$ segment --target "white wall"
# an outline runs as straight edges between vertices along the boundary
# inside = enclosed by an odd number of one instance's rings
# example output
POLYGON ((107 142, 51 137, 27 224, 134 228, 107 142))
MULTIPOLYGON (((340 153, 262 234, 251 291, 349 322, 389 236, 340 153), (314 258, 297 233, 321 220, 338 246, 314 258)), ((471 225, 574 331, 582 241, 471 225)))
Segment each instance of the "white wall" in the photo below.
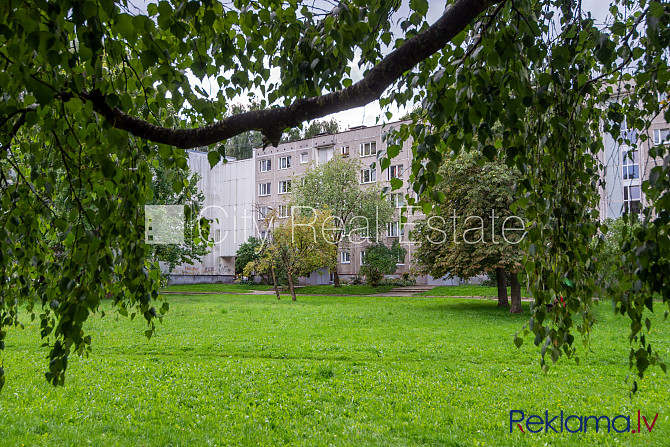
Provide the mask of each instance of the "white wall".
POLYGON ((229 161, 225 163, 221 162, 210 169, 207 152, 188 151, 188 163, 192 173, 198 173, 201 178, 196 185, 205 196, 202 215, 213 220, 210 229, 210 237, 215 243, 210 252, 193 265, 180 265, 172 273, 178 275, 234 275, 234 257, 238 247, 254 234, 253 218, 255 182, 254 175, 254 159, 229 161))

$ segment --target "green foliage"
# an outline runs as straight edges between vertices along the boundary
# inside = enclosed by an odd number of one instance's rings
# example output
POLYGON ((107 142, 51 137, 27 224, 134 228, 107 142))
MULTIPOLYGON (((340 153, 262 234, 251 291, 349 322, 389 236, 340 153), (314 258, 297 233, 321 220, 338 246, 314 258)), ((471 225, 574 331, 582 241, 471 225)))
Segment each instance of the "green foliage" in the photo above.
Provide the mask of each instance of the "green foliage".
POLYGON ((363 263, 360 268, 360 273, 366 277, 367 283, 375 287, 379 285, 385 275, 393 274, 397 269, 397 265, 400 259, 404 259, 406 255, 407 250, 401 246, 396 240, 391 247, 389 247, 380 242, 370 245, 365 248, 365 254, 363 263))
MULTIPOLYGON (((372 185, 362 188, 359 181, 362 164, 358 159, 346 158, 340 155, 336 155, 326 163, 311 165, 300 179, 294 179, 292 199, 295 206, 328 210, 332 217, 328 222, 327 227, 337 243, 338 249, 343 250, 353 241, 363 236, 374 236, 376 240, 383 232, 388 222, 390 222, 394 212, 392 204, 383 195, 380 185, 372 185)), ((337 264, 335 264, 335 285, 339 287, 339 277, 337 273, 337 264)))
MULTIPOLYGON (((263 146, 262 135, 259 131, 253 131, 244 132, 229 139, 223 144, 225 151, 225 155, 233 157, 237 159, 247 159, 252 158, 254 149, 258 148, 263 146)), ((260 103, 254 101, 250 106, 232 105, 230 111, 230 115, 235 115, 249 111, 255 110, 259 110, 262 108, 260 103)), ((221 148, 215 148, 211 150, 218 150, 221 148)))
MULTIPOLYGON (((272 229, 267 247, 262 248, 260 259, 253 263, 253 268, 259 271, 266 272, 278 266, 284 271, 287 277, 290 292, 294 301, 296 300, 295 287, 295 282, 298 276, 307 276, 312 272, 321 268, 331 270, 335 268, 337 261, 337 246, 330 234, 321 230, 330 217, 328 212, 315 210, 310 214, 294 214, 289 218, 284 220, 272 229)), ((276 218, 276 209, 266 217, 267 221, 274 222, 276 218)), ((246 268, 251 268, 249 263, 246 268)))
POLYGON ((416 253, 416 258, 424 272, 438 278, 448 275, 466 278, 493 271, 499 267, 511 272, 519 271, 523 254, 520 244, 523 233, 523 214, 515 214, 511 208, 516 199, 515 187, 519 174, 514 167, 509 167, 501 161, 485 161, 480 153, 467 152, 444 162, 438 171, 441 181, 433 190, 439 193, 439 200, 431 200, 432 210, 417 227, 416 239, 419 244, 416 253))
POLYGON ((260 256, 261 244, 262 244, 261 240, 255 237, 251 236, 247 241, 240 245, 235 256, 235 274, 241 274, 247 265, 251 262, 258 260, 260 256))
POLYGON ((401 277, 397 278, 392 278, 384 279, 380 281, 379 286, 386 286, 386 285, 394 287, 399 287, 412 286, 416 284, 416 280, 413 278, 405 274, 404 273, 401 277))
MULTIPOLYGON (((563 355, 574 356, 579 337, 587 343, 595 320, 592 315, 594 298, 603 295, 601 277, 610 264, 602 255, 599 187, 604 134, 610 134, 616 142, 636 145, 647 139, 650 122, 659 115, 670 121, 669 103, 658 100, 658 93, 670 91, 667 49, 670 44, 670 9, 665 2, 614 1, 609 10, 611 16, 606 25, 599 24, 581 9, 581 3, 567 0, 501 2, 491 8, 488 13, 405 78, 407 85, 424 86, 425 90, 397 89, 386 103, 421 102, 421 113, 412 114, 412 123, 400 127, 396 138, 413 138, 413 161, 411 183, 428 209, 432 201, 440 201, 441 168, 443 161, 473 148, 490 160, 498 158, 518 170, 516 210, 522 211, 529 223, 522 262, 534 299, 531 320, 517 336, 529 335, 541 353, 545 371, 563 355), (640 141, 621 131, 624 120, 640 137, 640 141), (562 296, 566 306, 552 306, 562 296)), ((630 365, 641 378, 649 365, 665 366, 651 345, 646 313, 654 309, 652 297, 656 292, 666 308, 670 307, 670 213, 670 172, 662 160, 667 154, 667 146, 659 145, 649 151, 658 164, 641 188, 652 205, 643 211, 642 228, 635 233, 634 241, 624 247, 628 264, 635 268, 618 270, 615 290, 608 291, 617 311, 630 319, 630 365)))
POLYGON ((623 270, 628 276, 633 273, 634 264, 629 263, 629 259, 625 256, 624 246, 628 247, 635 242, 634 234, 641 230, 642 226, 640 222, 632 216, 628 218, 608 219, 604 221, 604 225, 607 231, 603 236, 604 244, 601 254, 601 262, 603 266, 601 282, 603 290, 605 290, 618 287, 617 281, 619 276, 619 272, 623 270))
POLYGON ((326 133, 334 134, 341 131, 339 122, 333 118, 329 120, 315 120, 309 123, 302 132, 299 128, 293 128, 284 133, 282 138, 282 142, 290 142, 314 137, 316 135, 326 133))
POLYGON ((326 163, 311 165, 300 178, 293 181, 292 201, 297 206, 310 207, 315 209, 326 210, 336 219, 331 219, 329 227, 335 228, 334 234, 341 245, 347 244, 348 237, 354 237, 356 229, 366 227, 365 236, 376 236, 381 234, 393 215, 393 208, 387 198, 382 195, 381 187, 377 184, 361 188, 360 181, 360 171, 363 166, 359 159, 353 158, 345 158, 340 155, 336 155, 326 163))
MULTIPOLYGON (((509 433, 509 408, 548 410, 582 415, 625 414, 636 421, 638 408, 650 423, 657 410, 660 414, 652 432, 639 435, 597 433, 589 427, 587 434, 542 434, 542 442, 558 447, 631 445, 641 438, 646 446, 666 447, 670 429, 664 418, 670 377, 654 370, 639 384, 643 391, 631 402, 622 397, 628 372, 619 365, 627 347, 617 343, 628 329, 626 320, 614 317, 607 304, 596 309, 600 324, 592 339, 592 351, 579 366, 560 363, 547 374, 539 374, 533 345, 514 348, 509 337, 526 318, 499 311, 493 301, 412 297, 301 297, 299 303, 273 300, 271 296, 171 296, 171 312, 149 342, 142 336, 143 324, 110 318, 91 318, 88 329, 96 335, 95 356, 71 359, 66 388, 51 390, 35 372, 47 351, 39 346, 39 324, 9 329, 8 338, 14 346, 2 356, 7 377, 0 415, 4 445, 45 447, 78 444, 84 439, 94 445, 235 445, 246 444, 306 446, 378 446, 390 439, 400 446, 428 445, 473 445, 534 447, 539 441, 535 434, 509 433)), ((657 336, 666 350, 670 339, 666 330, 657 336)), ((103 302, 102 310, 114 312, 110 302, 103 302)), ((655 324, 662 324, 660 315, 651 316, 655 324)))

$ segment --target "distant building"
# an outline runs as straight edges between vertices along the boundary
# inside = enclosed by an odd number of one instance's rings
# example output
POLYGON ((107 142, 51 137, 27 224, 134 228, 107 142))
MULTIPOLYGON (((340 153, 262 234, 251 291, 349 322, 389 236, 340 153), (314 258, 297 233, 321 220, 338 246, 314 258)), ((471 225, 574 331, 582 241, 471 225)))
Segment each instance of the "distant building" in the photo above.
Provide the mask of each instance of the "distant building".
POLYGON ((210 239, 215 242, 210 252, 192 265, 180 265, 171 272, 170 283, 175 284, 224 282, 223 283, 233 282, 235 273, 234 263, 236 251, 250 236, 254 235, 254 192, 255 180, 253 159, 239 160, 229 159, 227 163, 219 163, 211 170, 206 152, 188 151, 188 163, 191 171, 200 175, 197 186, 203 193, 205 198, 201 215, 210 219, 210 239))
MULTIPOLYGON (((280 220, 290 218, 291 181, 301 176, 312 163, 320 164, 329 161, 336 154, 361 160, 360 188, 375 184, 389 187, 391 178, 399 178, 403 180, 403 189, 390 192, 389 198, 397 209, 396 215, 379 239, 389 246, 396 240, 407 250, 406 258, 398 260, 396 276, 409 271, 412 266, 415 247, 408 237, 416 220, 426 218, 421 212, 407 214, 408 221, 404 226, 400 224, 399 210, 405 203, 405 195, 414 193, 409 189, 409 171, 412 160, 411 140, 403 142, 401 151, 392 161, 392 165, 385 171, 380 170, 377 153, 386 149, 385 135, 403 122, 397 122, 369 127, 360 126, 335 134, 322 134, 306 139, 281 144, 277 147, 259 148, 254 151, 255 173, 255 198, 257 226, 257 236, 262 238, 266 237, 268 229, 261 226, 269 210, 276 210, 280 220)), ((338 272, 341 278, 350 278, 357 275, 365 255, 365 248, 372 242, 366 241, 360 244, 352 244, 338 253, 338 272)), ((303 281, 309 284, 328 284, 332 279, 332 272, 318 271, 303 281)), ((435 284, 444 285, 458 283, 460 280, 436 280, 430 276, 417 279, 418 284, 435 284)))
MULTIPOLYGON (((649 204, 641 190, 641 183, 648 179, 652 168, 663 163, 662 159, 649 156, 649 148, 659 144, 667 144, 670 140, 670 126, 660 113, 653 120, 647 134, 647 141, 642 141, 636 130, 630 129, 626 122, 621 123, 622 134, 631 142, 637 142, 636 147, 626 144, 619 144, 607 133, 604 138, 604 150, 600 157, 603 167, 602 177, 605 181, 605 187, 601 189, 601 195, 600 210, 602 219, 620 217, 627 211, 638 213, 649 204)), ((667 93, 659 93, 659 102, 668 101, 667 93)))

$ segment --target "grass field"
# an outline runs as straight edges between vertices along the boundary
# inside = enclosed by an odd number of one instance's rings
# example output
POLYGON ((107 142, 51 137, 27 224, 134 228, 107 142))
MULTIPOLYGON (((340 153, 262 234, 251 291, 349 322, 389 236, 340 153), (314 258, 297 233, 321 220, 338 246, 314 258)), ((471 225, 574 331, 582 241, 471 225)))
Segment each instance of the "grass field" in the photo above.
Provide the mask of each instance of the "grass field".
MULTIPOLYGON (((417 297, 300 297, 297 303, 269 296, 201 295, 168 297, 172 307, 158 333, 149 341, 143 336, 144 324, 108 313, 105 318, 92 317, 88 329, 93 336, 94 352, 88 359, 71 358, 65 388, 53 388, 43 380, 46 350, 39 347, 38 327, 26 321, 25 329, 10 329, 3 360, 7 381, 0 395, 0 445, 13 446, 114 446, 296 445, 305 446, 516 446, 637 445, 666 446, 670 437, 669 378, 658 369, 651 369, 634 399, 628 397, 627 323, 603 303, 598 310, 600 324, 593 333, 591 354, 581 353, 581 364, 563 360, 545 375, 539 371, 537 350, 529 340, 518 350, 512 343, 513 335, 529 318, 497 310, 494 301, 417 297), (628 415, 636 420, 637 409, 649 417, 659 413, 653 432, 633 435, 628 433, 534 434, 509 431, 509 410, 558 415, 561 409, 568 415, 628 415)), ((649 336, 666 357, 670 356, 670 340, 666 325, 655 317, 653 331, 649 336)))
POLYGON ((175 292, 214 292, 237 293, 246 293, 255 290, 269 290, 273 287, 269 285, 253 284, 192 284, 190 285, 172 285, 165 288, 164 291, 175 292))
MULTIPOLYGON (((428 291, 421 292, 417 295, 428 296, 470 296, 497 297, 497 287, 493 287, 478 285, 461 285, 459 286, 438 286, 428 291)), ((528 295, 523 288, 521 291, 522 298, 528 295)), ((508 298, 510 295, 510 289, 508 286, 508 298)))
POLYGON ((296 294, 325 295, 370 295, 387 292, 394 288, 396 286, 384 285, 374 287, 367 285, 342 285, 336 288, 332 285, 316 285, 314 286, 304 286, 296 289, 296 294))

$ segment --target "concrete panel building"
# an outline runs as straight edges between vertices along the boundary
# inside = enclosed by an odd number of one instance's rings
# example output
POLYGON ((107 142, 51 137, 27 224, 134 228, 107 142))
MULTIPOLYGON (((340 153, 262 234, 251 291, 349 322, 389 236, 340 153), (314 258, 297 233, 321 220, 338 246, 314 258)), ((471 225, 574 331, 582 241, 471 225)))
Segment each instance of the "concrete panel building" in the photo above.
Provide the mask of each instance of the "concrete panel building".
MULTIPOLYGON (((601 160, 603 167, 602 177, 605 181, 605 186, 601 191, 601 201, 600 210, 602 219, 620 217, 628 210, 634 213, 638 213, 649 204, 641 189, 642 182, 648 179, 652 168, 663 164, 661 159, 650 156, 649 151, 652 146, 670 143, 670 126, 660 113, 652 121, 648 131, 646 141, 642 141, 636 130, 629 129, 626 122, 621 123, 622 133, 626 139, 637 144, 618 144, 608 133, 604 137, 604 149, 601 160)), ((659 102, 668 101, 667 93, 659 93, 659 102)))
MULTIPOLYGON (((396 209, 395 217, 382 235, 378 239, 389 246, 396 240, 408 251, 404 259, 398 259, 396 276, 409 271, 413 264, 413 255, 416 248, 408 236, 416 220, 426 218, 422 213, 408 213, 408 222, 403 226, 400 222, 400 209, 404 204, 405 195, 411 192, 409 188, 409 171, 412 159, 411 141, 403 142, 401 151, 392 161, 392 165, 382 172, 377 161, 377 153, 386 150, 386 135, 402 122, 369 127, 360 126, 335 134, 324 134, 301 140, 281 144, 277 147, 259 148, 254 151, 255 173, 256 219, 259 224, 257 234, 261 239, 266 236, 268 229, 263 227, 265 216, 271 210, 276 210, 279 219, 290 219, 291 182, 298 180, 311 165, 325 163, 336 154, 360 160, 361 166, 359 183, 362 189, 370 185, 390 186, 391 178, 403 179, 403 189, 393 191, 389 198, 396 209)), ((341 278, 347 279, 357 275, 365 255, 365 248, 374 242, 374 238, 356 243, 349 242, 338 254, 338 272, 341 278)), ((326 284, 332 281, 332 273, 322 270, 301 281, 310 284, 326 284)), ((446 280, 423 277, 418 279, 418 283, 443 285, 458 283, 458 279, 446 280)))
POLYGON ((171 284, 222 282, 226 283, 234 281, 234 266, 235 254, 240 245, 254 234, 254 192, 255 180, 253 159, 241 160, 228 159, 227 163, 219 163, 211 170, 206 152, 188 151, 188 163, 191 171, 200 175, 197 186, 203 193, 205 198, 201 215, 211 220, 210 237, 214 244, 210 252, 192 265, 180 265, 171 272, 171 284))

